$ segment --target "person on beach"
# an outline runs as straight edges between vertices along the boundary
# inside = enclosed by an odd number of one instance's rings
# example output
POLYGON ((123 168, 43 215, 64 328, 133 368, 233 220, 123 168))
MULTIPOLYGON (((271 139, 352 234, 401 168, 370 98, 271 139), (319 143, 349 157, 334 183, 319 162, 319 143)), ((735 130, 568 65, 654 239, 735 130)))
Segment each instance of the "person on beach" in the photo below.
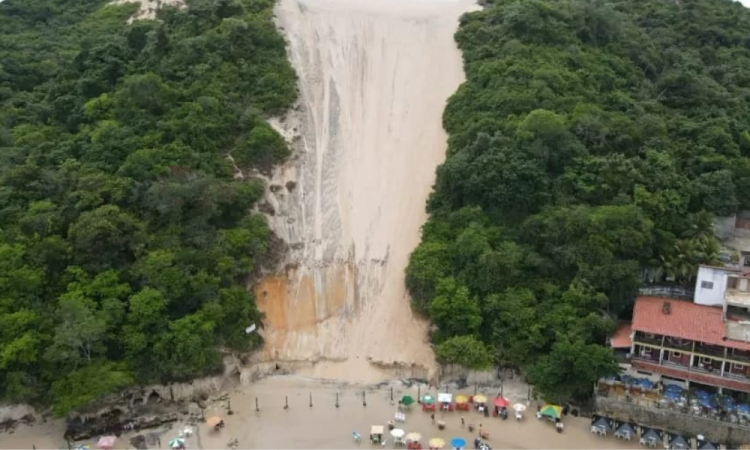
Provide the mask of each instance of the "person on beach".
POLYGON ((435 415, 433 412, 431 415, 431 420, 433 425, 435 425, 435 415))
POLYGON ((465 420, 464 416, 461 416, 461 427, 464 428, 465 426, 465 420))

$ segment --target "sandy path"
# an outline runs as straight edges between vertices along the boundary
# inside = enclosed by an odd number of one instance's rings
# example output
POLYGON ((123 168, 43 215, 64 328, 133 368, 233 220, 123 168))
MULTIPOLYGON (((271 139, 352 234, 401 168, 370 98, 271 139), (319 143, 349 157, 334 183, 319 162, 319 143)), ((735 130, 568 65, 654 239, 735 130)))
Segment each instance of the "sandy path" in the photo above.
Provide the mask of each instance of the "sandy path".
POLYGON ((258 288, 259 306, 266 314, 266 357, 283 361, 321 361, 309 375, 368 383, 390 375, 372 368, 368 361, 409 366, 402 375, 426 376, 434 370, 434 359, 427 340, 427 325, 413 317, 404 284, 404 272, 410 252, 419 244, 419 228, 426 221, 425 202, 434 181, 436 166, 444 160, 447 140, 440 121, 446 100, 463 80, 461 56, 453 40, 460 14, 475 7, 473 0, 281 0, 277 8, 278 21, 288 41, 291 61, 298 74, 302 102, 299 114, 283 123, 287 136, 298 134, 295 159, 274 174, 268 200, 277 213, 270 219, 273 228, 290 246, 285 275, 267 278, 258 288))

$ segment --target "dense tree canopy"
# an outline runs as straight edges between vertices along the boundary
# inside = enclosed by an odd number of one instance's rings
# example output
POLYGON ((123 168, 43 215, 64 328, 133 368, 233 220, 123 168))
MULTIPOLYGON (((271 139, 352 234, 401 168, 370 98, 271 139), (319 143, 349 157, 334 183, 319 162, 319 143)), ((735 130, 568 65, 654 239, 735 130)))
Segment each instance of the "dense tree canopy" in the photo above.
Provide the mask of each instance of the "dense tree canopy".
POLYGON ((644 267, 688 284, 698 264, 716 259, 718 247, 711 231, 711 217, 750 207, 750 197, 742 194, 750 185, 750 11, 730 0, 696 0, 688 2, 618 0, 497 0, 481 11, 463 16, 456 38, 464 56, 467 80, 449 101, 443 121, 450 137, 447 161, 439 168, 435 189, 427 204, 430 221, 424 226, 422 244, 413 252, 406 276, 416 309, 430 316, 438 327, 433 336, 444 362, 461 362, 455 338, 464 346, 473 344, 466 336, 482 340, 499 363, 522 368, 543 395, 556 399, 586 395, 595 379, 616 369, 612 352, 604 346, 618 314, 629 314, 644 267))
POLYGON ((183 380, 218 369, 221 348, 247 350, 259 344, 257 335, 247 336, 243 329, 260 318, 253 299, 244 287, 247 279, 267 250, 269 231, 263 218, 251 211, 264 189, 259 180, 233 178, 233 170, 264 169, 286 157, 287 148, 282 138, 265 123, 266 116, 287 109, 296 96, 295 76, 286 59, 284 43, 271 21, 273 0, 189 0, 187 9, 162 9, 157 20, 126 23, 138 5, 108 6, 106 0, 7 0, 0 4, 0 397, 10 400, 52 404, 60 415, 129 384, 183 380))

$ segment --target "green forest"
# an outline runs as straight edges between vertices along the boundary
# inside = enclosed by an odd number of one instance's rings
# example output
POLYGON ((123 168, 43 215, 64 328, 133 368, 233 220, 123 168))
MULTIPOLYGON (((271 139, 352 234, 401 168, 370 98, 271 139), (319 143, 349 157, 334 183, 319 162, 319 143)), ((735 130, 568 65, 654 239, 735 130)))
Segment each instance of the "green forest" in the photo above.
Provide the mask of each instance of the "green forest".
POLYGON ((159 19, 127 23, 138 7, 134 4, 110 7, 105 0, 7 0, 0 4, 0 397, 5 400, 53 406, 59 416, 128 385, 189 379, 221 369, 222 350, 249 350, 259 345, 258 335, 245 335, 245 327, 261 318, 245 284, 269 251, 269 230, 262 216, 251 211, 265 190, 263 184, 250 177, 236 181, 235 171, 266 170, 287 156, 286 142, 264 121, 269 115, 286 110, 296 98, 295 75, 286 58, 285 44, 272 22, 273 0, 188 0, 188 9, 161 9, 159 19))
POLYGON ((436 327, 432 337, 439 361, 483 368, 493 363, 520 369, 543 397, 556 401, 590 396, 594 381, 617 370, 614 353, 605 345, 619 318, 629 317, 644 267, 689 286, 698 264, 716 260, 719 246, 712 232, 712 218, 750 207, 750 141, 750 12, 737 2, 723 0, 655 1, 637 0, 499 0, 463 17, 456 38, 463 55, 467 80, 449 101, 443 120, 449 135, 449 150, 426 208, 431 215, 406 273, 415 309, 430 317, 436 327))

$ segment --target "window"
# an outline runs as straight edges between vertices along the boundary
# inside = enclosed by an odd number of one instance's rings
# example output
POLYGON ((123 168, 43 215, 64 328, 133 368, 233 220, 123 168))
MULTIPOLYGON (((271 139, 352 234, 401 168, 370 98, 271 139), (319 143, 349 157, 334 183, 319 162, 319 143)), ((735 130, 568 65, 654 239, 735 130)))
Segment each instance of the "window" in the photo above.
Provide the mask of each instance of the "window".
POLYGON ((670 354, 670 359, 678 359, 682 356, 680 352, 671 351, 670 354))
POLYGON ((648 347, 643 347, 640 352, 641 356, 646 357, 651 357, 652 353, 652 349, 648 347))
POLYGON ((714 283, 710 281, 702 281, 701 284, 701 288, 706 289, 713 289, 713 287, 714 283))
POLYGON ((712 359, 710 358, 705 357, 701 357, 701 363, 704 364, 712 364, 712 359))
POLYGON ((744 371, 744 365, 740 364, 732 363, 732 372, 739 373, 745 372, 744 371))

